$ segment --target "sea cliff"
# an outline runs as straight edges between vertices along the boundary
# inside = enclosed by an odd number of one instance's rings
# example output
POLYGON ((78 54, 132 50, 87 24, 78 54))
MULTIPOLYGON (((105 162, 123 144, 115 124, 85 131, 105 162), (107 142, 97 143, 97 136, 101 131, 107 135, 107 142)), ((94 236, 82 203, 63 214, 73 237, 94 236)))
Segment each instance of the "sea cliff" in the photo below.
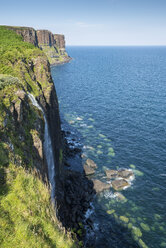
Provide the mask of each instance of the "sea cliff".
POLYGON ((67 53, 65 47, 65 39, 64 35, 58 34, 54 34, 51 32, 47 30, 36 30, 32 28, 28 27, 12 27, 10 26, 6 28, 8 28, 14 31, 18 34, 22 36, 24 41, 27 42, 32 43, 34 46, 38 47, 42 50, 43 50, 47 57, 49 61, 52 65, 60 64, 68 62, 72 59, 71 58, 67 53))
POLYGON ((59 109, 57 97, 50 71, 50 64, 46 54, 40 49, 36 31, 31 28, 25 28, 7 27, 1 26, 0 29, 0 210, 1 214, 0 219, 0 247, 9 247, 13 246, 18 247, 76 247, 73 240, 62 232, 60 226, 62 226, 58 220, 55 213, 56 200, 60 203, 64 200, 63 186, 64 182, 64 173, 61 132, 60 126, 59 109), (44 146, 44 132, 46 125, 46 120, 48 124, 48 132, 51 138, 51 142, 53 149, 54 164, 56 187, 56 197, 55 206, 52 206, 50 195, 50 188, 48 182, 48 168, 49 164, 44 146), (40 107, 35 106, 30 95, 32 96, 40 107))

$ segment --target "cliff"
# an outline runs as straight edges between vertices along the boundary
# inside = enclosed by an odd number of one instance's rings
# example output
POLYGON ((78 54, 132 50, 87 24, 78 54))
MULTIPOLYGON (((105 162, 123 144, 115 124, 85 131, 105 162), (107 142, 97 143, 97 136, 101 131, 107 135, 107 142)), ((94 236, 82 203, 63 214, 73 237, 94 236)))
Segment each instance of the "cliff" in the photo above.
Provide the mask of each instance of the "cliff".
POLYGON ((69 62, 71 59, 68 55, 65 49, 65 39, 64 35, 56 34, 52 34, 50 31, 46 30, 38 30, 36 31, 35 29, 27 27, 12 27, 8 26, 7 28, 8 28, 14 31, 18 34, 22 36, 24 41, 27 42, 31 43, 45 52, 50 63, 51 64, 59 64, 67 62, 69 62))
POLYGON ((68 239, 59 229, 60 224, 56 218, 55 211, 50 201, 50 191, 48 185, 44 184, 48 179, 48 161, 46 157, 44 134, 47 120, 48 126, 48 131, 50 135, 53 149, 53 154, 55 165, 56 196, 60 202, 63 197, 63 164, 61 134, 58 102, 50 71, 50 65, 46 56, 38 47, 38 40, 36 30, 27 28, 10 28, 16 30, 19 35, 5 27, 0 26, 0 31, 0 210, 1 214, 0 223, 0 241, 1 247, 13 246, 18 247, 57 247, 57 243, 61 247, 76 247, 70 237, 68 239), (30 97, 30 93, 34 98, 40 107, 36 107, 30 97), (24 42, 23 39, 29 42, 24 42))

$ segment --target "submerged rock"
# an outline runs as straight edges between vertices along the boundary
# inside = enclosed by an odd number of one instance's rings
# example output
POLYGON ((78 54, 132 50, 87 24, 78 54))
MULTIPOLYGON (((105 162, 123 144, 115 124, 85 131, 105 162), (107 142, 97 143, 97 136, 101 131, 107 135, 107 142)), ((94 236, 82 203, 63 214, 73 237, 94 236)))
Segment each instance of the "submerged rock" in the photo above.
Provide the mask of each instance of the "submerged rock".
POLYGON ((116 190, 121 190, 130 185, 125 179, 116 179, 118 180, 113 180, 112 183, 112 187, 116 190))
POLYGON ((126 197, 121 194, 122 193, 116 192, 115 191, 114 196, 118 198, 118 200, 125 202, 127 201, 126 197))
POLYGON ((97 179, 94 179, 93 181, 94 187, 94 189, 96 192, 97 193, 103 192, 102 191, 110 188, 111 186, 111 184, 105 183, 97 179))
POLYGON ((119 219, 124 222, 127 223, 129 222, 129 219, 125 216, 120 216, 119 219))

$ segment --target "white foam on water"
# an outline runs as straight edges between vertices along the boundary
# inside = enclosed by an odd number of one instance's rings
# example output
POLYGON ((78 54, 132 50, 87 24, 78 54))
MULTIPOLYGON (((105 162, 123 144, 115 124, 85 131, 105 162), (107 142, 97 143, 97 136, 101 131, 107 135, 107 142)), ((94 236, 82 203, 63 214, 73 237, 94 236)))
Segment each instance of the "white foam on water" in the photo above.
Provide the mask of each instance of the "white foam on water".
POLYGON ((49 133, 47 120, 45 114, 43 110, 39 105, 35 98, 32 94, 28 93, 28 96, 34 106, 38 108, 38 109, 42 111, 45 123, 44 138, 44 152, 46 157, 48 169, 48 173, 49 181, 51 185, 51 195, 52 199, 54 198, 55 194, 55 168, 53 152, 51 138, 49 133))
POLYGON ((112 193, 114 192, 108 191, 110 192, 105 192, 103 196, 107 199, 112 199, 118 197, 112 193))
POLYGON ((94 207, 92 203, 91 201, 90 205, 90 209, 89 207, 85 214, 85 218, 87 219, 92 215, 94 211, 94 207))

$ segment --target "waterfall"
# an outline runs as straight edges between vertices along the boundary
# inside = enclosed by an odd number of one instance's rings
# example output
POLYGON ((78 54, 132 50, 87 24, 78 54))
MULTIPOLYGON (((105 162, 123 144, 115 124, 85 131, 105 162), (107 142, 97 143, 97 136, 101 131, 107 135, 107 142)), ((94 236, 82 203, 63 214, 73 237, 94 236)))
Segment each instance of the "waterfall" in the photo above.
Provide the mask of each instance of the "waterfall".
POLYGON ((38 109, 42 111, 45 123, 44 138, 44 152, 46 157, 48 168, 48 173, 49 181, 51 185, 51 198, 53 199, 55 195, 55 168, 53 152, 51 138, 49 133, 47 120, 45 114, 43 110, 39 105, 35 98, 32 94, 28 93, 28 97, 29 97, 33 105, 37 107, 38 109))

